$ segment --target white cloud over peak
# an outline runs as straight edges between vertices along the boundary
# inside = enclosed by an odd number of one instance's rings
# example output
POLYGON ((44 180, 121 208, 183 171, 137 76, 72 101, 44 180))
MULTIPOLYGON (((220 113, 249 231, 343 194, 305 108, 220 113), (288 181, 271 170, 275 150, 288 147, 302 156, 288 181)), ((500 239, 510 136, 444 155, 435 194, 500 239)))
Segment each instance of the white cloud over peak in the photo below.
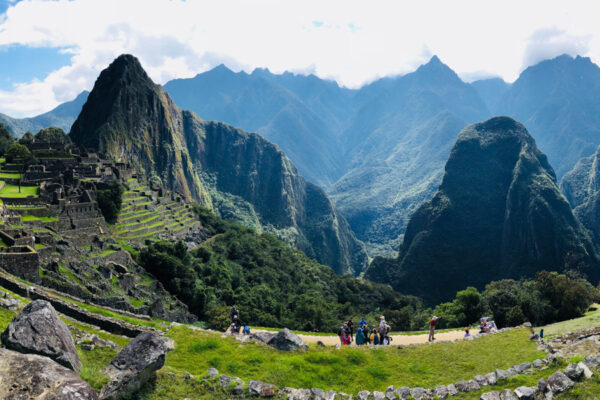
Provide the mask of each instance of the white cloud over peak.
POLYGON ((38 80, 17 84, 11 91, 0 91, 0 111, 15 116, 29 116, 45 111, 91 87, 99 72, 121 53, 131 53, 138 57, 151 77, 158 83, 181 77, 189 77, 223 63, 235 71, 266 67, 277 73, 285 71, 308 71, 350 87, 357 87, 378 77, 410 72, 435 53, 461 76, 498 75, 510 82, 517 77, 523 66, 565 52, 591 56, 596 62, 600 60, 600 30, 589 2, 572 1, 566 13, 564 1, 506 1, 496 4, 474 0, 449 2, 444 0, 418 2, 337 0, 322 1, 240 0, 206 1, 154 0, 61 0, 55 1, 25 0, 11 6, 0 18, 0 46, 19 45, 67 49, 72 55, 70 65, 61 68, 38 80))

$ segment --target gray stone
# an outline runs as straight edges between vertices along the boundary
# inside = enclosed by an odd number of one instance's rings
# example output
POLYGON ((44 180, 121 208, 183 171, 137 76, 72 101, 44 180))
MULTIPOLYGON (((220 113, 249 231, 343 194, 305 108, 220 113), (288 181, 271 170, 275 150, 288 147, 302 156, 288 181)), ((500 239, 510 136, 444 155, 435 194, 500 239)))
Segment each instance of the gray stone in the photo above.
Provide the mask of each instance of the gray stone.
POLYGON ((386 398, 384 393, 378 391, 374 391, 373 394, 373 396, 374 400, 385 400, 385 398, 386 398))
POLYGON ((95 346, 94 344, 90 343, 84 343, 80 345, 81 349, 86 351, 90 351, 94 350, 95 346))
POLYGON ((244 390, 244 381, 242 380, 238 377, 235 377, 233 378, 234 386, 232 390, 233 394, 238 395, 238 396, 242 394, 244 390))
POLYGON ((0 300, 0 307, 2 307, 12 311, 16 311, 19 309, 20 301, 15 298, 10 298, 6 299, 0 300))
POLYGON ((390 385, 386 390, 385 394, 385 398, 388 400, 395 400, 396 398, 395 389, 393 385, 390 385))
POLYGON ((583 362, 590 368, 594 368, 598 366, 600 366, 600 356, 599 356, 590 355, 586 356, 583 362))
POLYGON ((265 398, 267 398, 275 396, 275 389, 273 385, 269 384, 259 381, 254 380, 250 380, 248 384, 248 388, 251 396, 265 398))
POLYGON ((125 347, 121 350, 108 366, 104 368, 103 372, 110 380, 102 389, 100 399, 120 399, 138 391, 148 380, 154 376, 154 372, 162 368, 165 362, 166 353, 174 348, 173 341, 150 332, 144 332, 135 338, 125 347))
POLYGON ((398 388, 395 391, 395 392, 399 399, 404 400, 408 399, 410 396, 410 388, 405 386, 398 388))
POLYGON ((577 364, 573 363, 571 363, 562 371, 569 379, 574 380, 578 380, 582 377, 584 372, 582 368, 577 364))
POLYGON ((322 389, 318 388, 312 388, 311 390, 312 398, 315 400, 324 400, 325 394, 325 393, 322 389))
POLYGON ((326 392, 325 391, 324 400, 335 400, 337 395, 337 392, 333 390, 330 390, 326 392))
POLYGON ((454 384, 451 384, 447 385, 448 394, 451 396, 454 396, 458 394, 458 391, 454 384))
POLYGON ((579 362, 577 365, 583 372, 583 376, 587 379, 591 378, 594 374, 593 373, 587 365, 583 362, 579 362))
POLYGON ((530 322, 526 322, 522 324, 523 327, 532 328, 532 324, 530 322))
POLYGON ((480 386, 486 386, 488 385, 488 381, 487 380, 484 376, 480 375, 476 375, 474 379, 480 386))
POLYGON ((254 332, 256 333, 251 333, 250 337, 266 344, 275 336, 275 333, 271 332, 254 332))
POLYGON ((527 362, 525 362, 518 365, 513 366, 514 369, 520 374, 531 368, 531 363, 527 362))
POLYGON ((532 366, 536 368, 541 368, 546 365, 545 364, 542 360, 538 359, 537 359, 533 361, 532 366))
POLYGON ((72 370, 64 367, 46 357, 30 354, 23 354, 10 350, 0 348, 0 399, 27 399, 98 400, 96 392, 72 370))
POLYGON ((482 394, 480 397, 480 400, 500 400, 500 393, 496 391, 493 391, 482 394))
POLYGON ((224 374, 219 377, 219 383, 222 388, 227 389, 231 386, 231 377, 225 374, 224 374))
POLYGON ((443 385, 441 385, 434 388, 434 392, 437 398, 443 399, 444 398, 448 397, 448 391, 447 386, 443 385))
POLYGON ((548 379, 548 385, 551 392, 556 393, 560 393, 573 387, 575 383, 571 379, 562 372, 558 371, 551 375, 548 379))
POLYGON ((36 354, 47 357, 72 370, 79 372, 81 363, 71 335, 65 323, 60 320, 54 308, 49 302, 41 300, 35 300, 25 307, 0 336, 4 347, 23 353, 36 354))
POLYGON ((519 374, 516 369, 514 369, 515 368, 512 368, 512 367, 505 371, 509 374, 509 377, 513 377, 519 374))
POLYGON ((359 400, 368 400, 370 395, 370 392, 365 390, 366 391, 360 391, 357 395, 359 400))
POLYGON ((544 393, 545 393, 549 392, 550 388, 549 387, 548 381, 546 378, 543 378, 539 379, 537 387, 538 387, 539 392, 544 393))
POLYGON ((525 400, 535 400, 535 395, 537 391, 537 388, 535 388, 520 386, 522 387, 517 387, 514 391, 516 396, 520 399, 525 400))
POLYGON ((431 390, 427 390, 421 387, 415 387, 417 388, 412 388, 410 391, 412 399, 413 398, 416 400, 428 399, 432 399, 433 398, 433 394, 431 390))
POLYGON ((504 389, 500 394, 500 399, 503 400, 518 400, 518 398, 514 392, 512 390, 508 389, 504 389))
POLYGON ((209 368, 207 372, 211 378, 215 378, 219 375, 219 371, 217 369, 213 368, 209 368))
POLYGON ((499 381, 504 380, 510 377, 510 375, 508 371, 506 370, 497 369, 495 372, 497 380, 499 381))
POLYGON ((479 391, 481 388, 479 384, 474 380, 472 379, 467 382, 468 390, 471 391, 479 391))
POLYGON ((459 381, 455 383, 455 385, 456 389, 460 392, 467 392, 469 391, 469 387, 468 382, 463 380, 464 381, 459 381))
POLYGON ((278 350, 286 351, 290 351, 302 349, 306 349, 307 345, 303 343, 299 336, 285 328, 284 328, 271 338, 267 343, 270 346, 278 350))
POLYGON ((549 353, 548 353, 545 358, 547 364, 552 364, 557 362, 557 358, 555 354, 549 353))
POLYGON ((535 334, 530 335, 529 339, 532 340, 537 340, 539 339, 539 335, 534 333, 535 334))
POLYGON ((492 372, 487 374, 485 376, 488 385, 495 385, 497 382, 497 377, 496 372, 492 372))

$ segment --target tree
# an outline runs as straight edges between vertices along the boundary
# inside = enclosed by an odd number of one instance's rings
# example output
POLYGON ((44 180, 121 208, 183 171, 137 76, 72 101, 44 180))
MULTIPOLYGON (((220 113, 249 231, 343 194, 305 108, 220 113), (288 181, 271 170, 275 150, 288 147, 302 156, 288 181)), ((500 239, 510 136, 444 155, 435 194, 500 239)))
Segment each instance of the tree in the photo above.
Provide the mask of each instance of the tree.
POLYGON ((0 156, 1 156, 5 155, 14 142, 14 140, 7 128, 2 124, 0 122, 0 156))
POLYGON ((107 222, 112 223, 116 222, 117 218, 122 206, 122 198, 124 190, 122 185, 118 181, 113 181, 108 187, 107 189, 97 190, 96 195, 97 202, 102 213, 107 222))
POLYGON ((6 158, 7 162, 12 163, 17 159, 21 159, 25 160, 31 158, 31 153, 27 147, 19 143, 14 143, 8 150, 6 153, 6 158))
POLYGON ((35 142, 52 143, 59 143, 70 144, 71 142, 69 137, 62 129, 55 127, 49 127, 40 130, 35 136, 35 142))
POLYGON ((34 135, 31 132, 27 131, 19 140, 18 142, 23 145, 26 145, 30 143, 33 143, 34 139, 34 135))

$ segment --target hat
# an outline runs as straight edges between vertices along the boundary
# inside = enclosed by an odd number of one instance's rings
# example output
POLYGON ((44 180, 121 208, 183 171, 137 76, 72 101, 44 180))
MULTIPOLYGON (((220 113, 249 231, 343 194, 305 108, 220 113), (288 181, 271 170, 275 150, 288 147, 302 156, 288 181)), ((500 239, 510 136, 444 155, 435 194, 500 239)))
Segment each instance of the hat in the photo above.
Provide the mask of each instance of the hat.
POLYGON ((384 319, 386 318, 382 315, 381 317, 380 315, 380 319, 384 319))

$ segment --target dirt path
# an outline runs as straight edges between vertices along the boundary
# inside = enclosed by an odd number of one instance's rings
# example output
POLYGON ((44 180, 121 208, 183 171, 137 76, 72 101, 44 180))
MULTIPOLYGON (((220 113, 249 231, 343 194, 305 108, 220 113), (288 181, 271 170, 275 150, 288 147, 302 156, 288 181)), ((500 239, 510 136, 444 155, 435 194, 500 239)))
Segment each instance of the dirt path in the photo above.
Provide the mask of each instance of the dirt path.
MULTIPOLYGON (((428 338, 428 334, 423 334, 421 335, 392 335, 393 340, 391 345, 401 345, 422 344, 427 342, 428 338)), ((320 341, 327 345, 332 345, 340 344, 340 341, 337 335, 325 336, 307 335, 299 334, 298 336, 306 343, 317 343, 315 342, 320 341)), ((463 331, 450 331, 446 332, 438 333, 435 335, 436 341, 453 340, 461 339, 465 336, 463 331)), ((257 332, 257 329, 252 331, 257 332)))

